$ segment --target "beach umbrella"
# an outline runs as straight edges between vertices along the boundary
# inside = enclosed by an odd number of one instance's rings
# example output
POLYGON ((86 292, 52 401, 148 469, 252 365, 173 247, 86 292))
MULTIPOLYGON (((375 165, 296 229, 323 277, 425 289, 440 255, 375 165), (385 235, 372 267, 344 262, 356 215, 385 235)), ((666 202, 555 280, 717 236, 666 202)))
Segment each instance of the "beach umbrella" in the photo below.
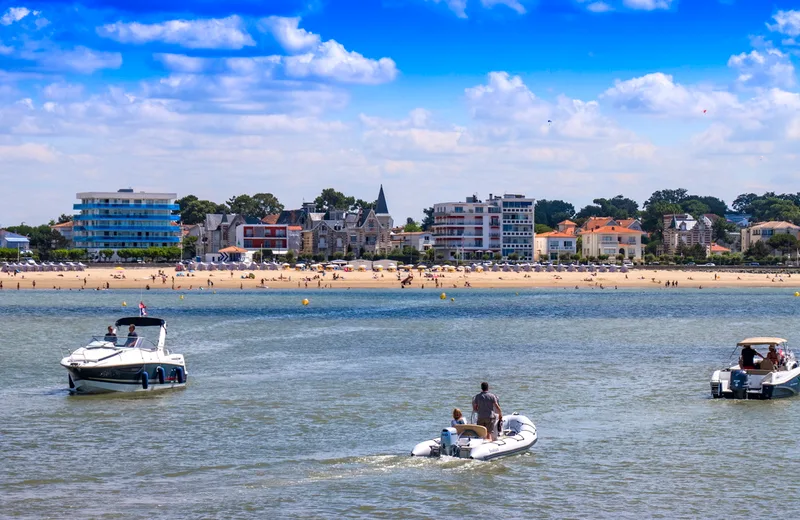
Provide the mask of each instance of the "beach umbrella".
POLYGON ((124 270, 124 268, 120 266, 118 266, 114 268, 116 269, 114 270, 124 270))

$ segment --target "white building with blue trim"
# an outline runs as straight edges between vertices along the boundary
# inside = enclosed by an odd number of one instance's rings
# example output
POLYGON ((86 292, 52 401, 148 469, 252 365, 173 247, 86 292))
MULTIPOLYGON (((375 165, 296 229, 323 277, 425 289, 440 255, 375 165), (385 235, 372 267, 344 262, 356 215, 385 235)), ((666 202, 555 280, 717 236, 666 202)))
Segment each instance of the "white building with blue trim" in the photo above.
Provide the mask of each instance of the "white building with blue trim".
POLYGON ((29 238, 9 231, 0 229, 0 248, 5 248, 16 249, 23 252, 30 250, 30 242, 29 238))
POLYGON ((181 230, 177 222, 180 218, 176 193, 159 193, 135 192, 131 189, 121 189, 116 192, 85 192, 76 194, 76 198, 81 201, 72 207, 80 212, 74 218, 74 242, 76 247, 86 249, 91 256, 103 249, 116 250, 120 249, 179 246, 181 239, 181 230))

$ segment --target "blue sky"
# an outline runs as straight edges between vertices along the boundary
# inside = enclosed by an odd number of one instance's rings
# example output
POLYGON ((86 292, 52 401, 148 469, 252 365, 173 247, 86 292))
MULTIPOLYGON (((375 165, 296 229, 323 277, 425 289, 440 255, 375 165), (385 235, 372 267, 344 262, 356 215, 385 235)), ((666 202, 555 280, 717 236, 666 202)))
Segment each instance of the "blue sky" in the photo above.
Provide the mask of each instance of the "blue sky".
POLYGON ((800 174, 800 92, 795 66, 800 55, 800 9, 788 1, 724 0, 348 0, 97 2, 0 2, 0 179, 4 188, 0 226, 44 221, 70 210, 76 192, 124 187, 194 194, 219 201, 240 193, 273 192, 290 208, 330 187, 369 200, 383 183, 394 219, 420 218, 422 207, 476 193, 522 192, 537 198, 563 198, 580 207, 595 198, 623 194, 643 201, 656 189, 684 187, 694 193, 719 195, 729 202, 742 191, 797 191, 800 174))

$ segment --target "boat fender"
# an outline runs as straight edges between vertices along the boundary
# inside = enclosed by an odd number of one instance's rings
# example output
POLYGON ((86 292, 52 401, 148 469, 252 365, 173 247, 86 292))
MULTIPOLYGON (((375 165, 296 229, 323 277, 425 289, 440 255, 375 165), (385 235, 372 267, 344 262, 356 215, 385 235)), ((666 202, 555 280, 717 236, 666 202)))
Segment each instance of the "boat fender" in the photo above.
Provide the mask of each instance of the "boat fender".
POLYGON ((149 383, 149 377, 147 372, 143 370, 142 375, 142 388, 146 390, 148 389, 149 383))
POLYGON ((75 385, 71 375, 68 375, 68 382, 70 390, 75 388, 75 385))
POLYGON ((176 367, 176 372, 177 382, 180 384, 184 383, 185 378, 184 377, 184 371, 182 367, 178 367, 177 369, 176 367))
POLYGON ((164 384, 165 382, 165 371, 163 367, 159 366, 155 369, 157 374, 159 384, 164 384))

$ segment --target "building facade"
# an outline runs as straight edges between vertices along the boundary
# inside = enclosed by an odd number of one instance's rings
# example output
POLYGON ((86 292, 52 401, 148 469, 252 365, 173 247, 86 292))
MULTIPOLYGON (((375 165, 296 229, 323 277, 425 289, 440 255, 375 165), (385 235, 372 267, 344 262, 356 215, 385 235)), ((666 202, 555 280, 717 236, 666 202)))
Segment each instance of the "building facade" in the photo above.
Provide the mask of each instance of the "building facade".
POLYGON ((610 258, 614 258, 618 255, 622 255, 629 260, 642 260, 642 233, 638 230, 617 226, 602 226, 581 232, 582 248, 582 256, 586 258, 598 258, 602 255, 606 255, 610 258))
POLYGON ((405 247, 410 247, 418 251, 423 252, 433 247, 433 237, 431 233, 427 231, 413 232, 407 232, 401 231, 391 235, 392 248, 401 249, 405 247))
POLYGON ((698 244, 706 249, 712 242, 712 236, 713 232, 711 219, 703 215, 698 220, 687 214, 669 214, 663 216, 663 245, 664 251, 668 254, 675 254, 681 245, 688 246, 692 246, 698 244))
POLYGON ((29 238, 6 230, 0 229, 0 248, 16 249, 20 252, 25 252, 30 250, 30 242, 29 238))
POLYGON ((496 197, 491 195, 487 201, 478 200, 477 196, 467 197, 465 202, 448 202, 434 204, 434 222, 432 233, 437 258, 452 260, 457 258, 468 259, 478 259, 484 256, 499 254, 506 258, 513 253, 523 260, 532 260, 534 253, 534 220, 533 215, 535 200, 523 195, 511 194, 496 197))
POLYGON ((251 251, 260 250, 270 250, 275 255, 284 255, 291 251, 297 255, 301 246, 301 235, 302 227, 285 224, 260 224, 243 224, 236 227, 236 244, 240 247, 251 251))
POLYGON ((800 226, 795 225, 790 222, 782 221, 772 221, 758 224, 745 228, 741 229, 741 250, 746 251, 756 242, 763 241, 767 241, 773 236, 780 234, 791 234, 796 238, 800 239, 800 226))
POLYGON ((90 255, 95 255, 102 249, 146 248, 151 247, 180 246, 181 230, 176 224, 180 217, 175 212, 179 211, 179 207, 175 202, 177 195, 173 193, 157 193, 135 192, 131 189, 122 189, 115 192, 85 192, 75 194, 80 201, 72 207, 80 212, 74 217, 73 238, 76 247, 85 248, 90 255))
POLYGON ((50 226, 52 230, 57 231, 64 239, 66 243, 67 248, 74 248, 74 222, 70 221, 50 226))

